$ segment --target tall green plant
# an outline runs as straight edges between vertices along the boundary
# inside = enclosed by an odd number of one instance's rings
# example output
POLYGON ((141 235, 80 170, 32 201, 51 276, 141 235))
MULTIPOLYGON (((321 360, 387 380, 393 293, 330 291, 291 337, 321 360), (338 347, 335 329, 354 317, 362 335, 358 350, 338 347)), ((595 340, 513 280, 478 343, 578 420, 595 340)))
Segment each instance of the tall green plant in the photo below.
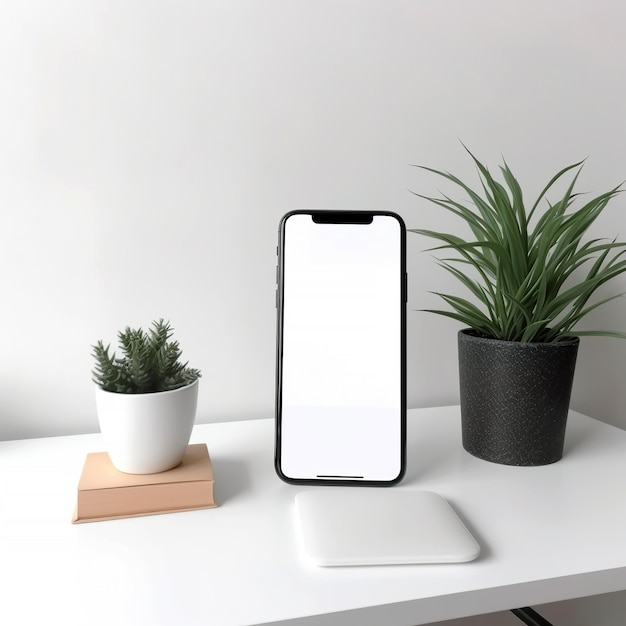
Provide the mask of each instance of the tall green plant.
POLYGON ((568 336, 599 335, 626 338, 626 333, 606 330, 576 330, 577 323, 594 309, 624 294, 613 295, 591 303, 590 299, 599 287, 626 271, 626 243, 603 239, 584 240, 585 234, 610 201, 622 191, 620 185, 585 202, 578 208, 573 207, 580 195, 573 192, 584 162, 567 166, 554 175, 527 211, 521 187, 505 161, 500 168, 503 182, 498 182, 484 165, 468 151, 478 170, 480 190, 476 191, 451 173, 422 166, 417 166, 455 184, 463 194, 463 200, 456 200, 444 194, 435 198, 412 192, 460 218, 471 230, 474 239, 465 239, 455 234, 421 229, 410 230, 443 243, 431 250, 440 252, 448 250, 455 254, 451 257, 439 255, 438 263, 455 277, 473 297, 469 299, 450 294, 435 292, 452 310, 428 310, 455 319, 484 336, 520 342, 554 342, 568 336), (552 204, 546 196, 566 175, 570 176, 565 192, 552 204))
POLYGON ((94 382, 107 391, 130 394, 137 393, 147 393, 173 390, 195 382, 201 375, 199 370, 187 367, 187 363, 180 363, 181 350, 177 341, 170 341, 173 331, 169 323, 161 319, 154 322, 149 330, 127 328, 117 334, 123 357, 118 358, 115 353, 110 354, 110 345, 105 346, 101 340, 91 348, 96 364, 92 372, 94 382))

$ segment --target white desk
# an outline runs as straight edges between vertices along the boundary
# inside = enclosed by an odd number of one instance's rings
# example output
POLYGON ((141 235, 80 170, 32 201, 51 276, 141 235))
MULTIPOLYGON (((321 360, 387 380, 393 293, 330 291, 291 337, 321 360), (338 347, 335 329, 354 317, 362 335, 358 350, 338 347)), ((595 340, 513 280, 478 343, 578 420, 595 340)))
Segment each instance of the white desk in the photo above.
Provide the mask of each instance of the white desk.
POLYGON ((219 508, 215 509, 77 525, 70 524, 78 480, 86 453, 102 449, 100 434, 0 442, 0 622, 8 624, 42 624, 46 623, 128 625, 247 625, 303 618, 293 624, 381 626, 417 624, 626 589, 626 432, 571 412, 564 458, 553 466, 522 468, 495 465, 473 458, 461 448, 458 406, 409 411, 407 476, 396 489, 422 489, 438 492, 450 502, 483 547, 481 556, 472 563, 351 568, 317 568, 303 562, 298 554, 293 525, 293 495, 303 488, 281 483, 273 469, 273 420, 197 425, 191 442, 207 442, 213 459, 219 508))

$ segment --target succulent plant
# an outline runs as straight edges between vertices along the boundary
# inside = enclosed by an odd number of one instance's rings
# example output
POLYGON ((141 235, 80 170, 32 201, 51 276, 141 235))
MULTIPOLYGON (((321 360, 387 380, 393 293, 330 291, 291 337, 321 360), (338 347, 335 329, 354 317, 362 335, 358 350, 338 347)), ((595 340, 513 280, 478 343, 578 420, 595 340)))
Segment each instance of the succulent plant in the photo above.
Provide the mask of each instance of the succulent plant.
POLYGON ((554 342, 570 336, 597 335, 626 337, 624 332, 605 330, 576 330, 576 324, 591 311, 622 294, 602 298, 592 303, 590 299, 601 286, 626 271, 626 244, 607 239, 584 240, 585 234, 610 201, 621 192, 621 185, 586 201, 578 208, 573 207, 582 195, 573 191, 584 162, 568 165, 553 176, 530 208, 526 209, 521 187, 505 161, 500 168, 503 182, 498 182, 484 165, 468 151, 478 170, 481 189, 476 191, 453 174, 422 166, 418 166, 451 182, 463 192, 464 199, 456 200, 446 195, 431 197, 415 194, 459 217, 469 228, 474 238, 465 239, 455 234, 419 229, 412 231, 439 241, 442 245, 431 249, 438 252, 449 251, 454 255, 437 259, 440 265, 458 279, 472 297, 468 299, 451 294, 435 292, 452 310, 429 310, 459 321, 483 336, 522 342, 554 342), (564 191, 553 204, 546 196, 567 173, 573 174, 564 191))
POLYGON ((97 363, 92 371, 93 381, 107 391, 129 394, 159 392, 173 390, 195 382, 202 375, 199 370, 187 367, 187 363, 180 363, 181 350, 177 341, 170 341, 173 331, 169 323, 162 319, 153 322, 149 330, 127 328, 118 333, 119 346, 123 356, 118 358, 115 353, 110 354, 110 344, 106 346, 100 339, 92 348, 92 355, 97 363))

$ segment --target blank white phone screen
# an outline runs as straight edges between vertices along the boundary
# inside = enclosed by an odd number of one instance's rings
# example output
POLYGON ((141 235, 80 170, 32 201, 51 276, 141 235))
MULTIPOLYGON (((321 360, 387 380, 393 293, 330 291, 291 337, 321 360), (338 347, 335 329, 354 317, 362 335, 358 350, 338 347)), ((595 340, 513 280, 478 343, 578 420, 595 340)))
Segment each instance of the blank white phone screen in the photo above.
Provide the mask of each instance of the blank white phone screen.
POLYGON ((315 223, 310 214, 292 214, 284 222, 283 255, 281 426, 281 470, 287 478, 299 479, 393 481, 401 472, 401 437, 403 402, 402 328, 403 286, 402 260, 404 231, 399 220, 390 215, 374 215, 371 223, 315 223))

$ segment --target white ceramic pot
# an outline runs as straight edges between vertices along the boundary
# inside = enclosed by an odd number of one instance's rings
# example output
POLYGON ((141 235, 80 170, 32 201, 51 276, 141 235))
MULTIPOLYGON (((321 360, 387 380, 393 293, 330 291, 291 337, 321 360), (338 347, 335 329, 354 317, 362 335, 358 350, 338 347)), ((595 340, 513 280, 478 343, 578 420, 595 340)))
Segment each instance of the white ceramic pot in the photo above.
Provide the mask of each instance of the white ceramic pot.
POLYGON ((148 474, 162 472, 173 468, 181 462, 188 446, 196 414, 199 380, 189 385, 170 391, 140 394, 125 394, 106 391, 96 385, 96 407, 101 430, 107 450, 113 464, 119 471, 134 474, 148 474))

